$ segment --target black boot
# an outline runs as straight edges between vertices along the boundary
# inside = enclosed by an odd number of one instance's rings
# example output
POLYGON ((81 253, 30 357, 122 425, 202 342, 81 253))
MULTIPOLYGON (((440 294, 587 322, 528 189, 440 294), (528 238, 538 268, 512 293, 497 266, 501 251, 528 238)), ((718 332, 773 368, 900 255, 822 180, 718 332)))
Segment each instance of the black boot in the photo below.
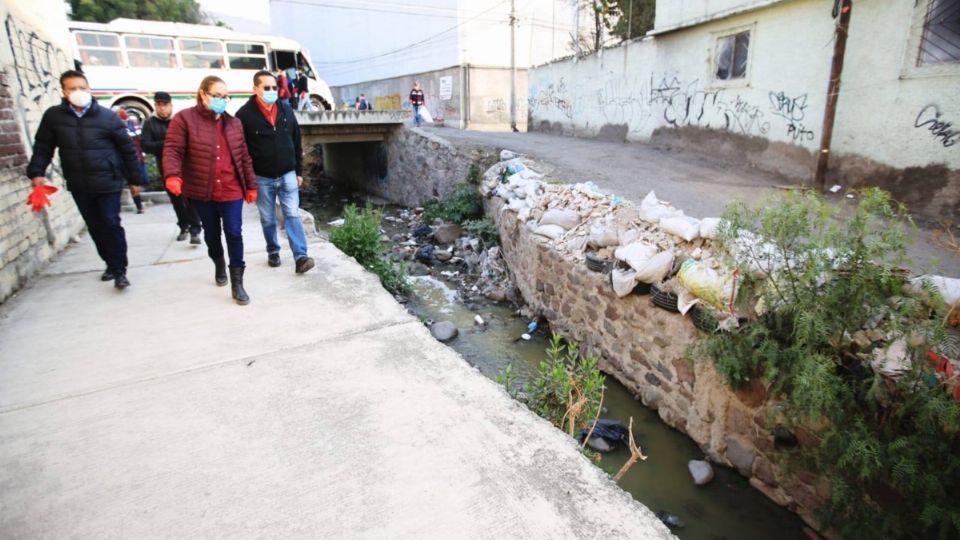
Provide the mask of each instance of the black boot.
POLYGON ((230 267, 230 276, 232 291, 232 295, 237 304, 242 305, 248 304, 250 300, 243 286, 244 267, 230 267))
POLYGON ((220 259, 214 259, 215 267, 215 281, 218 286, 225 286, 228 280, 226 267, 227 269, 226 263, 223 257, 218 258, 220 259))

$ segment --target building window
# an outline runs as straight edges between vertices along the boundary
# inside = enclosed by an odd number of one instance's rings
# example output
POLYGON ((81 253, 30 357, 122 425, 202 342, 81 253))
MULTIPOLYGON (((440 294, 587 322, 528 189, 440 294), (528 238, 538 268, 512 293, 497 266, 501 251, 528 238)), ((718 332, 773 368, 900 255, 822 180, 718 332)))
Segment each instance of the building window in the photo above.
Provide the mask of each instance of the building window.
POLYGON ((960 0, 931 0, 928 6, 926 15, 924 19, 923 32, 919 52, 918 65, 925 65, 949 63, 960 63, 960 0))
POLYGON ((719 80, 730 80, 746 78, 750 34, 749 30, 735 34, 719 37, 716 44, 715 65, 715 77, 719 80))

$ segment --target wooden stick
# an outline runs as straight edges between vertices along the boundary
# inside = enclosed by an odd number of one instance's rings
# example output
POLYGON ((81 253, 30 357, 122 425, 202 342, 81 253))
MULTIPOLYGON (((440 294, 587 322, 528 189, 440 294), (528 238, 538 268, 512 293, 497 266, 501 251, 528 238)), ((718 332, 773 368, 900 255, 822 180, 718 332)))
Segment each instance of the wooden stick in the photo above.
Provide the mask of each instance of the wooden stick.
POLYGON ((601 387, 601 396, 596 416, 592 425, 581 446, 581 452, 586 446, 588 441, 593 433, 600 415, 604 398, 605 387, 601 387))
POLYGON ((613 479, 618 482, 628 470, 639 460, 646 460, 647 456, 643 455, 641 449, 636 445, 632 431, 633 418, 631 415, 628 428, 629 432, 629 442, 631 454, 630 458, 627 461, 616 474, 613 479))

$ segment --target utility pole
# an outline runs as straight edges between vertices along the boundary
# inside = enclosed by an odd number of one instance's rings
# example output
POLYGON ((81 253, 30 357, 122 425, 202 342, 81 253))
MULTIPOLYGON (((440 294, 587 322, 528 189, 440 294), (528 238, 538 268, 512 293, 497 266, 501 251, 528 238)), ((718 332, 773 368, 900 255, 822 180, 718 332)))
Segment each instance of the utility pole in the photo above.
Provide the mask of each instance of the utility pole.
POLYGON ((511 0, 510 23, 510 46, 511 82, 510 112, 511 128, 512 132, 518 132, 516 116, 516 23, 515 0, 511 0))
POLYGON ((852 8, 852 0, 836 0, 840 7, 839 20, 835 32, 835 41, 823 123, 821 141, 814 178, 815 189, 822 193, 825 188, 825 178, 827 170, 831 144, 844 60, 846 44, 852 8))

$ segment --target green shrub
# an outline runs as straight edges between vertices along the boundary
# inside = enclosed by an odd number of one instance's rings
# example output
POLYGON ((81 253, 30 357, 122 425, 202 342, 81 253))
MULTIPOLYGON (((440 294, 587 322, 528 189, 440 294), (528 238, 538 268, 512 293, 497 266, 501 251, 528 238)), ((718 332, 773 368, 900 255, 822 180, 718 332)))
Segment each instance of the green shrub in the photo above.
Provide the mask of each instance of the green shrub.
POLYGON ((732 254, 728 263, 748 278, 741 287, 741 303, 752 293, 762 296, 763 314, 737 331, 711 334, 702 347, 734 388, 760 378, 772 395, 782 396, 783 421, 789 426, 810 425, 822 442, 815 448, 790 452, 786 464, 816 471, 830 482, 830 496, 820 515, 823 523, 850 538, 960 538, 960 428, 960 406, 932 376, 924 354, 942 338, 942 313, 902 294, 907 279, 896 267, 905 260, 905 239, 910 217, 881 190, 864 190, 858 205, 848 213, 830 206, 817 195, 791 195, 753 210, 737 204, 726 211, 720 239, 732 254), (911 343, 912 370, 896 381, 875 372, 871 366, 873 351, 901 338, 911 343), (866 346, 852 337, 864 328, 882 328, 886 339, 866 346), (750 267, 764 269, 768 278, 754 282, 748 276, 750 267), (736 242, 747 234, 750 242, 736 242))
POLYGON ((435 199, 429 201, 424 204, 423 218, 425 223, 430 223, 437 218, 456 223, 462 223, 467 220, 481 218, 483 214, 482 199, 476 187, 464 182, 455 185, 453 190, 446 198, 439 200, 435 199))
POLYGON ((483 248, 486 248, 499 245, 500 239, 498 230, 494 221, 490 218, 486 216, 480 219, 466 220, 463 224, 464 230, 469 234, 479 239, 483 248))
POLYGON ((344 225, 330 229, 329 239, 335 246, 349 256, 354 257, 360 265, 379 276, 382 285, 391 292, 404 292, 409 288, 403 269, 398 267, 386 258, 385 248, 381 240, 380 227, 383 213, 368 204, 364 210, 350 204, 344 211, 344 225))
POLYGON ((561 429, 573 432, 575 427, 580 428, 590 424, 597 414, 606 377, 599 371, 597 358, 591 356, 581 357, 577 343, 565 343, 559 335, 554 334, 544 360, 539 363, 536 377, 524 387, 524 400, 529 408, 561 429), (574 416, 576 422, 574 427, 569 424, 571 408, 582 397, 586 403, 574 416))

